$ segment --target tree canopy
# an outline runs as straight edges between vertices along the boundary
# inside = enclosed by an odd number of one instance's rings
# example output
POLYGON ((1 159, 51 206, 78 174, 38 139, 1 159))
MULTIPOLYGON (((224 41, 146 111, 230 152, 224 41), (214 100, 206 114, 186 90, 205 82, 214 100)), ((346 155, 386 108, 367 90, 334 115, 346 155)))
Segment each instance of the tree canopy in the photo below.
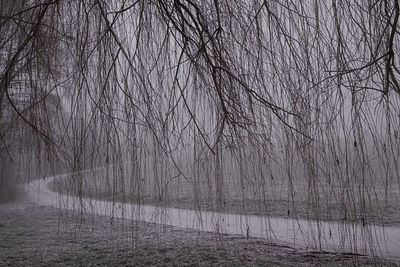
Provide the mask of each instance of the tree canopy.
MULTIPOLYGON (((193 188, 200 186, 202 177, 210 178, 210 191, 219 209, 224 205, 228 178, 234 171, 242 182, 242 199, 247 197, 251 188, 262 194, 268 181, 280 177, 289 184, 288 201, 296 202, 295 182, 304 179, 309 217, 320 219, 321 206, 333 199, 341 203, 344 217, 349 216, 348 208, 356 218, 364 221, 371 203, 380 202, 372 197, 376 184, 383 185, 387 202, 388 190, 394 183, 400 187, 400 143, 399 139, 400 119, 400 51, 399 2, 395 0, 265 1, 126 0, 26 1, 0 1, 0 56, 1 78, 0 89, 1 157, 30 166, 35 174, 49 172, 55 161, 70 172, 111 164, 118 165, 124 171, 129 162, 129 174, 138 192, 142 181, 151 175, 156 181, 155 189, 162 198, 165 188, 174 180, 180 178, 190 182, 193 188)), ((113 179, 121 179, 122 171, 113 179)), ((125 192, 124 182, 119 188, 125 192)))

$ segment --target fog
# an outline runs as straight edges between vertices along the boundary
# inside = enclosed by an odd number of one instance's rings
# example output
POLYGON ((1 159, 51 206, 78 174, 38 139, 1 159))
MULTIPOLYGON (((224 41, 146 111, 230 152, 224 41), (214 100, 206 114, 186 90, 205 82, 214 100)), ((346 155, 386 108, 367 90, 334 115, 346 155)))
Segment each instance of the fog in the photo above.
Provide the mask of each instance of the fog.
POLYGON ((53 181, 50 187, 56 191, 78 197, 161 207, 303 220, 352 224, 363 227, 399 226, 400 169, 399 34, 399 5, 397 1, 299 1, 137 1, 129 4, 125 1, 55 1, 1 1, 0 8, 1 83, 0 92, 1 200, 10 199, 15 185, 63 173, 69 174, 65 178, 53 181))

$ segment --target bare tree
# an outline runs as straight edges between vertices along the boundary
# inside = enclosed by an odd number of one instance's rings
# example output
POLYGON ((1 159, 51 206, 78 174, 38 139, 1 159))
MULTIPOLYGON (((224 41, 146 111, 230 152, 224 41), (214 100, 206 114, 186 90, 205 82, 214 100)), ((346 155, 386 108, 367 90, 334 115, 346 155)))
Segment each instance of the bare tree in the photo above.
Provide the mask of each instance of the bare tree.
POLYGON ((32 1, 2 1, 0 8, 1 83, 0 87, 1 157, 25 162, 40 173, 49 173, 45 158, 63 165, 63 171, 74 173, 67 187, 80 196, 103 194, 118 200, 184 206, 223 211, 359 223, 364 226, 388 223, 382 219, 396 207, 397 192, 389 188, 400 188, 399 97, 400 90, 399 49, 399 2, 389 0, 367 1, 334 0, 330 1, 121 1, 32 1), (87 184, 87 168, 98 177, 98 166, 106 166, 94 189, 87 184))

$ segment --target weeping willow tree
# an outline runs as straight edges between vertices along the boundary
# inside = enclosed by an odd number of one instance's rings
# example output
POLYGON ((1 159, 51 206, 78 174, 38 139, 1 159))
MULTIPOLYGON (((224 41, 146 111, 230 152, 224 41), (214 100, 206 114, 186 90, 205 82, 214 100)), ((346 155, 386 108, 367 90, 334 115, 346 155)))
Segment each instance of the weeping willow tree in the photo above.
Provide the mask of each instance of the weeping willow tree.
POLYGON ((80 196, 172 207, 328 221, 354 222, 361 225, 400 224, 398 209, 400 193, 400 124, 399 16, 400 10, 398 1, 262 1, 35 1, 0 1, 1 86, 0 93, 1 187, 60 172, 70 173, 58 189, 80 196))

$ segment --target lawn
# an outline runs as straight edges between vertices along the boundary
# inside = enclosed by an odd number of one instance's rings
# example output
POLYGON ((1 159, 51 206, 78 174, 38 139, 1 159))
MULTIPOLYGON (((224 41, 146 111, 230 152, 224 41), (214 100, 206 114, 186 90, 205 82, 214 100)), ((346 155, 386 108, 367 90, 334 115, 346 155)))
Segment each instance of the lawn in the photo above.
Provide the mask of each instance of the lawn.
POLYGON ((242 172, 233 166, 224 170, 223 188, 222 192, 217 192, 215 180, 210 170, 204 169, 198 170, 197 174, 189 178, 181 175, 174 175, 177 171, 174 166, 164 167, 164 174, 148 165, 139 173, 135 173, 129 164, 123 164, 119 166, 106 167, 83 171, 55 180, 50 186, 53 190, 73 195, 80 195, 90 198, 129 203, 155 205, 163 207, 169 207, 250 215, 319 220, 324 221, 355 222, 361 224, 370 224, 390 226, 400 226, 400 203, 398 186, 394 183, 385 186, 381 183, 371 183, 357 184, 353 181, 347 181, 337 180, 333 182, 323 178, 309 181, 300 174, 290 180, 279 174, 279 170, 270 170, 263 175, 258 175, 249 170, 242 172), (239 173, 249 173, 243 176, 239 173))
POLYGON ((128 220, 112 220, 107 217, 96 216, 63 211, 48 207, 37 206, 21 194, 16 202, 0 204, 0 266, 74 266, 103 265, 114 266, 119 265, 130 266, 169 266, 173 265, 224 266, 348 266, 398 266, 394 263, 359 255, 303 251, 268 243, 264 240, 239 236, 224 235, 177 228, 128 220))

